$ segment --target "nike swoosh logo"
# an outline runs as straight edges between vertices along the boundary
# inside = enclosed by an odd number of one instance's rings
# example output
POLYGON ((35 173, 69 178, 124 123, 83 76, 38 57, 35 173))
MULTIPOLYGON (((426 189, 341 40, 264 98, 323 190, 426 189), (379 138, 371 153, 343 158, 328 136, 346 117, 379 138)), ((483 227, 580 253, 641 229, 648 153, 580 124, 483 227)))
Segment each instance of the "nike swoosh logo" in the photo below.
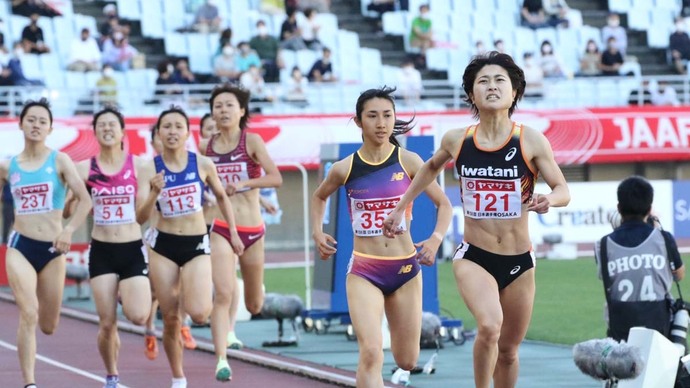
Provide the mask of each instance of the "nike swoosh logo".
POLYGON ((261 237, 261 234, 258 234, 254 235, 250 235, 247 237, 251 240, 257 239, 257 238, 261 237))
POLYGON ((231 159, 229 160, 234 161, 240 158, 241 157, 243 156, 241 155, 234 155, 229 158, 231 159))

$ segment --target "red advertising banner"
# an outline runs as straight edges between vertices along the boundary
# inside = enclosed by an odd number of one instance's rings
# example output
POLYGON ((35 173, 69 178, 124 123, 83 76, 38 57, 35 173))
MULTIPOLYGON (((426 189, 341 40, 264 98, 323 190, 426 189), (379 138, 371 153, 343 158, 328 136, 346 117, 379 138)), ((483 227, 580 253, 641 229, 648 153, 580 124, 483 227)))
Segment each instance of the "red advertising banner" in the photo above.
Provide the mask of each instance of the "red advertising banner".
MULTIPOLYGON (((616 163, 690 160, 690 110, 686 107, 637 107, 633 108, 603 108, 536 111, 517 111, 512 118, 540 131, 549 139, 558 162, 565 165, 591 163, 616 163)), ((339 114, 311 115, 265 115, 252 117, 249 131, 260 134, 266 143, 268 151, 277 163, 299 163, 313 169, 319 165, 321 145, 331 143, 352 143, 361 141, 361 131, 355 124, 350 115, 339 114)), ((56 119, 53 132, 48 139, 48 145, 66 152, 75 160, 81 160, 96 154, 98 149, 90 124, 91 117, 75 117, 67 119, 56 119)), ((398 112, 400 118, 409 119, 414 115, 416 125, 409 135, 441 135, 451 129, 464 127, 477 122, 466 110, 426 113, 398 112)), ((152 157, 153 151, 150 145, 150 128, 156 117, 132 117, 126 119, 127 134, 126 147, 134 154, 152 157)), ((17 126, 17 119, 0 118, 0 158, 12 156, 22 149, 23 137, 17 126)), ((195 151, 198 138, 198 118, 191 118, 192 134, 188 146, 195 151)))

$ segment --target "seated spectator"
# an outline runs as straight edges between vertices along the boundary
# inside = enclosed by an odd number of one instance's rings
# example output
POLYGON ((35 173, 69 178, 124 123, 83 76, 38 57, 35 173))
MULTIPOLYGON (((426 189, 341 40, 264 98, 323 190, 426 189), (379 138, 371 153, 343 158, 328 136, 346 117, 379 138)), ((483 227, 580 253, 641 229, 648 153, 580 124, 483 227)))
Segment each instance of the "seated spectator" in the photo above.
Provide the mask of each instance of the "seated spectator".
POLYGON ((307 8, 304 12, 305 17, 303 21, 298 24, 302 39, 306 47, 312 50, 317 51, 321 49, 321 44, 318 38, 318 33, 320 26, 316 20, 317 11, 312 8, 307 8))
POLYGON ((24 51, 27 53, 41 54, 50 52, 50 48, 45 44, 45 40, 42 28, 39 27, 37 23, 40 15, 34 12, 30 17, 30 24, 25 27, 22 32, 22 43, 24 47, 24 51))
POLYGON ((615 37, 612 36, 607 39, 607 46, 606 50, 602 54, 601 59, 601 63, 600 67, 602 72, 602 75, 607 76, 617 76, 624 62, 623 56, 619 50, 615 37))
POLYGON ((250 47, 256 51, 261 61, 261 67, 264 72, 264 79, 268 82, 277 82, 279 79, 279 71, 280 65, 278 60, 279 56, 279 42, 274 36, 270 35, 264 21, 259 19, 256 24, 256 30, 257 34, 250 39, 249 43, 250 47))
POLYGON ((475 43, 475 48, 474 55, 476 56, 483 55, 487 53, 487 51, 482 40, 477 40, 475 43))
POLYGON ((601 54, 598 47, 593 39, 589 39, 587 43, 584 53, 580 59, 580 69, 577 75, 584 76, 597 76, 601 75, 601 71, 600 67, 601 61, 601 54))
POLYGON ((195 15, 194 25, 196 30, 203 33, 214 32, 220 31, 221 18, 220 17, 218 8, 215 4, 215 0, 206 0, 206 2, 199 7, 195 15))
POLYGON ((291 76, 285 83, 285 92, 282 98, 286 101, 291 102, 307 103, 307 98, 306 93, 308 85, 308 79, 304 77, 298 66, 294 66, 291 72, 291 76))
POLYGON ((102 106, 110 105, 113 106, 118 106, 117 91, 117 82, 114 76, 114 69, 109 65, 103 65, 101 77, 96 82, 97 93, 102 106))
POLYGON ((421 94, 423 90, 422 79, 421 73, 414 67, 414 61, 410 58, 406 58, 401 65, 401 71, 398 75, 398 90, 402 95, 405 103, 411 106, 420 101, 421 99, 421 94))
POLYGON ((686 24, 684 19, 679 16, 676 20, 676 28, 669 38, 669 48, 675 69, 680 74, 686 74, 687 70, 686 68, 688 60, 690 60, 690 37, 686 31, 686 24))
POLYGON ((322 58, 318 59, 312 66, 308 73, 307 79, 311 82, 333 82, 337 81, 337 77, 335 76, 332 68, 331 57, 331 50, 328 48, 323 48, 322 54, 322 58))
POLYGON ((236 66, 238 71, 242 73, 249 70, 250 66, 255 66, 260 69, 261 65, 261 61, 258 54, 251 48, 248 42, 244 41, 238 44, 238 52, 236 55, 236 66))
POLYGON ((620 25, 620 18, 618 14, 614 13, 610 13, 607 17, 607 25, 602 28, 602 42, 608 42, 609 37, 614 37, 616 40, 617 49, 622 54, 620 55, 625 56, 627 51, 627 32, 625 28, 620 25))
MULTIPOLYGON (((6 65, 2 65, 0 72, 0 86, 15 86, 13 81, 11 69, 6 65)), ((8 93, 6 92, 0 92, 0 96, 6 97, 8 93)), ((7 104, 0 101, 0 106, 4 106, 7 104)), ((10 185, 5 185, 8 186, 10 185)))
POLYGON ((103 63, 111 65, 114 70, 121 71, 127 71, 131 66, 132 59, 138 52, 134 47, 129 44, 128 39, 124 36, 122 32, 118 31, 113 34, 113 38, 107 40, 104 44, 102 55, 103 63))
POLYGON ((648 88, 650 92, 652 104, 658 106, 681 106, 680 102, 678 98, 676 90, 665 82, 661 81, 651 80, 648 84, 648 88))
POLYGON ((7 65, 11 72, 10 77, 14 86, 44 86, 44 82, 40 80, 35 80, 27 79, 23 72, 23 68, 21 62, 22 57, 25 55, 22 44, 19 41, 14 44, 13 50, 13 54, 10 58, 7 65))
POLYGON ((525 52, 523 55, 523 69, 526 85, 524 95, 526 97, 532 97, 539 98, 543 97, 544 79, 544 73, 541 66, 535 62, 532 52, 525 52))
POLYGON ((633 106, 652 105, 651 94, 649 90, 649 80, 644 80, 641 87, 637 87, 630 92, 628 99, 628 104, 633 106), (640 92, 642 92, 642 96, 640 96, 640 92))
POLYGON ((103 14, 104 20, 100 24, 98 28, 100 36, 111 36, 114 31, 111 23, 113 20, 118 21, 119 17, 118 16, 117 9, 115 4, 110 3, 105 5, 103 9, 103 14))
POLYGON ((550 41, 546 40, 542 42, 540 52, 540 67, 541 67, 545 78, 565 78, 569 76, 569 71, 565 67, 561 59, 554 52, 550 41))
POLYGON ((419 48, 422 56, 425 56, 427 49, 433 47, 433 36, 432 23, 429 17, 429 6, 425 4, 419 6, 419 15, 412 20, 409 38, 409 42, 411 47, 419 48))
POLYGON ((524 0, 521 10, 521 22, 522 26, 534 29, 550 27, 551 26, 548 22, 542 0, 524 0))
POLYGON ((192 71, 189 68, 188 62, 185 58, 181 58, 177 60, 172 77, 177 84, 196 84, 197 82, 196 77, 192 71))
POLYGON ((47 1, 43 0, 12 0, 12 14, 24 16, 29 16, 33 14, 37 14, 41 16, 52 17, 57 16, 61 16, 61 13, 51 6, 47 1))
POLYGON ((505 48, 505 45, 503 40, 502 39, 498 39, 494 41, 494 50, 500 53, 506 54, 505 48))
POLYGON ((95 39, 90 36, 90 32, 88 28, 83 28, 80 37, 72 40, 70 47, 70 55, 69 62, 67 69, 71 71, 79 71, 83 72, 88 71, 96 71, 101 69, 101 52, 95 39))
POLYGON ((170 61, 166 60, 161 62, 157 65, 158 76, 156 80, 156 95, 165 95, 182 94, 182 89, 174 86, 179 84, 174 76, 175 69, 173 65, 170 61))
POLYGON ((214 59, 213 68, 213 74, 218 80, 218 82, 226 82, 235 81, 239 78, 240 74, 237 68, 237 62, 235 56, 235 48, 228 42, 222 49, 221 54, 214 59))
POLYGON ((297 10, 291 9, 288 13, 286 19, 281 26, 280 37, 280 48, 288 50, 301 50, 307 48, 301 36, 301 32, 297 24, 297 10))
POLYGON ((568 13, 570 13, 570 9, 565 1, 566 0, 543 0, 542 6, 545 14, 547 18, 549 25, 556 27, 569 27, 568 13))
POLYGON ((285 0, 261 0, 259 4, 259 11, 262 13, 272 15, 279 15, 285 13, 285 0))
POLYGON ((256 65, 251 65, 248 70, 241 75, 239 81, 242 87, 250 91, 251 95, 250 100, 252 102, 269 102, 273 101, 273 96, 267 89, 265 85, 265 81, 261 73, 261 71, 256 65))
POLYGON ((219 37, 219 44, 217 50, 218 51, 214 54, 214 58, 222 53, 222 49, 228 44, 232 44, 232 37, 233 33, 232 29, 229 27, 222 30, 219 37))

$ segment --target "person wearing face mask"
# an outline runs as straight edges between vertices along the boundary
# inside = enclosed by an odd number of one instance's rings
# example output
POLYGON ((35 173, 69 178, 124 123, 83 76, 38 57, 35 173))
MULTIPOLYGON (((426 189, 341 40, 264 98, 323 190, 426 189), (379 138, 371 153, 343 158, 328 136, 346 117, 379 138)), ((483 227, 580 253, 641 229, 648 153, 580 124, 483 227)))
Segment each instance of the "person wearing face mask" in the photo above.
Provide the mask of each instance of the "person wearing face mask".
POLYGON ((675 69, 680 74, 686 74, 687 72, 686 68, 688 59, 690 61, 690 37, 686 31, 686 25, 685 20, 681 17, 676 17, 676 28, 669 38, 669 48, 675 69))
POLYGON ((416 103, 420 101, 421 94, 423 90, 422 79, 421 73, 414 67, 414 61, 410 58, 406 58, 401 65, 401 70, 398 74, 398 90, 402 95, 406 105, 412 106, 416 103))
POLYGON ((264 78, 266 82, 278 82, 279 78, 279 42, 277 38, 269 34, 265 21, 260 19, 256 24, 256 34, 249 40, 249 45, 258 55, 261 61, 261 67, 264 71, 264 78))
POLYGON ((251 48, 248 42, 244 41, 238 44, 238 55, 236 56, 236 60, 237 70, 241 73, 247 72, 252 65, 258 68, 262 67, 261 66, 261 61, 258 54, 251 48))
POLYGON ((625 56, 627 49, 628 42, 626 29, 620 25, 620 18, 618 14, 614 13, 610 13, 607 17, 607 25, 603 27, 601 31, 602 35, 602 42, 608 42, 609 37, 614 37, 616 40, 616 44, 617 48, 621 55, 625 56))
POLYGON ((237 55, 234 47, 228 42, 221 50, 221 54, 214 59, 213 70, 214 77, 217 77, 218 82, 226 82, 238 80, 240 74, 237 67, 237 62, 235 56, 237 55))
POLYGON ((127 38, 121 31, 117 31, 113 35, 112 39, 108 39, 104 44, 102 55, 104 65, 105 64, 109 64, 116 70, 121 71, 125 71, 129 70, 133 57, 139 53, 134 47, 130 45, 127 38))
POLYGON ((583 76, 596 76, 601 75, 601 70, 598 65, 601 63, 601 54, 598 47, 596 43, 592 38, 587 42, 585 51, 580 59, 580 69, 578 75, 583 76))
POLYGON ((562 78, 567 77, 568 73, 559 57, 553 52, 553 47, 549 40, 544 40, 541 46, 540 67, 542 68, 545 78, 562 78))
POLYGON ((96 86, 101 105, 104 106, 117 106, 117 82, 114 76, 114 72, 113 67, 107 64, 103 66, 101 78, 98 79, 96 86))
POLYGON ((409 42, 411 47, 415 47, 420 49, 421 58, 425 58, 426 50, 434 46, 433 39, 432 22, 429 16, 429 5, 424 4, 419 7, 419 15, 413 19, 409 36, 409 42))
POLYGON ((156 81, 157 89, 155 94, 160 95, 173 95, 182 94, 182 90, 174 86, 178 84, 173 75, 175 70, 173 64, 169 61, 166 60, 158 64, 157 69, 158 73, 158 77, 156 81))
POLYGON ((14 44, 13 51, 13 55, 8 62, 7 67, 10 71, 10 75, 11 81, 13 85, 20 86, 42 86, 44 85, 43 81, 39 80, 34 80, 28 79, 24 76, 21 60, 24 55, 24 51, 22 47, 22 43, 18 41, 14 44))
POLYGON ((220 31, 220 25, 222 20, 219 14, 219 10, 215 3, 215 0, 206 0, 206 2, 199 7, 196 13, 194 23, 196 30, 203 33, 216 32, 220 31))
POLYGON ((39 54, 48 53, 51 51, 49 47, 45 45, 45 41, 43 31, 41 27, 39 27, 37 23, 40 15, 34 12, 30 17, 30 24, 23 28, 21 39, 25 52, 39 54))
POLYGON ((534 59, 533 53, 529 52, 523 53, 523 68, 526 86, 525 86, 524 97, 539 98, 543 97, 544 77, 544 70, 538 65, 534 59))
POLYGON ((101 57, 101 52, 95 39, 90 36, 90 32, 88 28, 82 28, 80 37, 76 38, 71 42, 69 63, 67 67, 68 71, 76 71, 80 72, 91 71, 96 71, 100 69, 101 57))
POLYGON ((310 82, 333 82, 337 81, 337 77, 334 75, 332 67, 331 58, 331 49, 324 47, 322 51, 322 58, 317 60, 312 66, 307 76, 310 82))

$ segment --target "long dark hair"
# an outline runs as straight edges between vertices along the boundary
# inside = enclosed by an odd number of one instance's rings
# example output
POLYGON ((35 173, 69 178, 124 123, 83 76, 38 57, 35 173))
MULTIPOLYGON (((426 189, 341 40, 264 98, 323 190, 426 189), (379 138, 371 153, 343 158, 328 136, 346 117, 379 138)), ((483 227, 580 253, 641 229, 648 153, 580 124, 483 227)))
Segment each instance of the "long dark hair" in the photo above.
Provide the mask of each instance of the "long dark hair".
POLYGON ((523 70, 516 64, 510 55, 494 51, 485 54, 475 56, 467 66, 463 75, 463 88, 466 95, 463 100, 468 103, 475 119, 479 117, 479 112, 471 97, 475 80, 479 71, 485 66, 490 65, 497 65, 506 70, 511 81, 512 86, 516 94, 508 113, 509 117, 513 114, 518 102, 522 97, 525 91, 526 83, 523 70))
MULTIPOLYGON (((391 102, 395 113, 395 104, 393 94, 397 89, 394 87, 390 87, 384 86, 380 88, 369 89, 361 93, 356 103, 356 119, 361 122, 363 109, 366 102, 372 99, 377 98, 385 99, 391 102)), ((396 146, 400 147, 400 145, 396 138, 396 136, 407 133, 409 131, 415 126, 412 124, 414 117, 408 121, 400 120, 396 118, 392 134, 389 138, 389 141, 396 146)))
POLYGON ((25 101, 24 105, 20 113, 20 123, 22 122, 27 113, 30 108, 35 106, 42 107, 47 110, 51 127, 53 123, 53 117, 49 102, 46 98, 42 98, 38 100, 29 100, 25 101))

